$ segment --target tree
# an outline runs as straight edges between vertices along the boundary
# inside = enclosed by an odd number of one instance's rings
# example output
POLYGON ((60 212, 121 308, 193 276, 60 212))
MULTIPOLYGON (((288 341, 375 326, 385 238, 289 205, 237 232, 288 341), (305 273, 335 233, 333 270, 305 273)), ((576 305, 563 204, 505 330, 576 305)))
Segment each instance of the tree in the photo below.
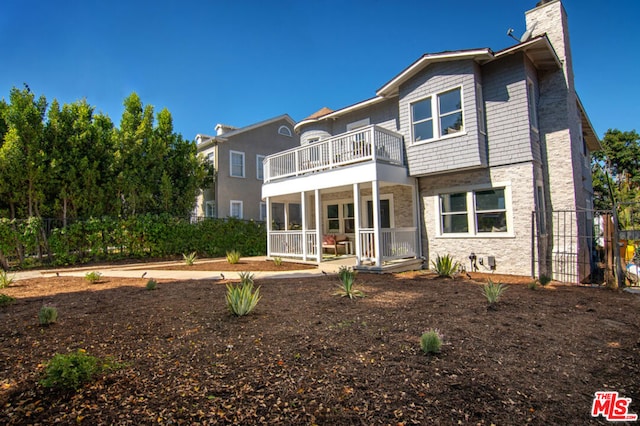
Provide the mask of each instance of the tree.
POLYGON ((619 203, 640 200, 640 136, 635 130, 623 132, 617 129, 608 129, 602 141, 602 150, 593 153, 592 172, 594 191, 594 203, 597 209, 610 209, 614 200, 619 203))

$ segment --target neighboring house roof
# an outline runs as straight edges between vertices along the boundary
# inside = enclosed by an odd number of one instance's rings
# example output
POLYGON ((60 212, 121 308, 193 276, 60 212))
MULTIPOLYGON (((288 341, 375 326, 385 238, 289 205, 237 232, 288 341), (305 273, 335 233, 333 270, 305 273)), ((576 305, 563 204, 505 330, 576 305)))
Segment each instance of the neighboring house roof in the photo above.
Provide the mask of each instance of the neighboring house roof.
POLYGON ((319 118, 325 115, 332 113, 334 111, 326 107, 324 107, 312 114, 308 117, 302 120, 319 118))
POLYGON ((222 135, 216 136, 211 136, 204 134, 197 134, 195 138, 197 142, 198 150, 206 149, 215 142, 221 143, 226 142, 229 138, 237 135, 284 119, 293 127, 295 126, 295 122, 287 113, 279 116, 275 117, 240 128, 236 128, 232 126, 220 125, 228 129, 235 129, 226 132, 222 135))

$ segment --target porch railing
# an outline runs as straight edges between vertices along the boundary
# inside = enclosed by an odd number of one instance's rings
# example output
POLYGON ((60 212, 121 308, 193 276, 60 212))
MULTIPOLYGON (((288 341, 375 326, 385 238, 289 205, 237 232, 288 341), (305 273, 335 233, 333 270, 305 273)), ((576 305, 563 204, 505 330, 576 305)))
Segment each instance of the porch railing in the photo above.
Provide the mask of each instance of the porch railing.
MULTIPOLYGON (((417 256, 417 228, 413 227, 408 227, 404 228, 387 228, 381 230, 381 235, 380 248, 383 261, 387 261, 417 256)), ((375 250, 375 234, 373 228, 360 229, 360 234, 361 260, 368 260, 372 261, 376 259, 375 250)))
POLYGON ((268 182, 272 180, 326 170, 369 160, 382 161, 398 165, 404 165, 402 136, 396 133, 376 125, 366 127, 345 133, 322 141, 280 152, 266 157, 264 161, 264 181, 268 182))
POLYGON ((306 253, 309 258, 318 258, 315 230, 310 230, 304 231, 298 230, 296 231, 273 231, 269 232, 270 252, 271 257, 279 256, 288 257, 298 257, 302 258, 304 255, 304 244, 306 244, 306 253))

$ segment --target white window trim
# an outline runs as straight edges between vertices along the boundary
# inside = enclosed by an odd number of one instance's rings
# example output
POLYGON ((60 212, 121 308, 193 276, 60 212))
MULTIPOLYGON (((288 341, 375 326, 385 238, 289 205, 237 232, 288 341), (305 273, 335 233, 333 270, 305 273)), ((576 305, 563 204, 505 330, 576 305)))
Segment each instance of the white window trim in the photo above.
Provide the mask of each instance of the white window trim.
POLYGON ((537 133, 539 132, 539 120, 537 108, 537 98, 534 84, 532 79, 528 77, 527 80, 527 97, 529 112, 529 116, 530 126, 533 131, 537 133))
MULTIPOLYGON (((323 220, 323 230, 325 234, 331 232, 339 234, 346 234, 344 226, 344 221, 348 218, 344 216, 344 205, 349 204, 355 204, 355 201, 352 199, 337 199, 335 200, 323 201, 323 208, 322 212, 323 220), (327 207, 330 205, 338 205, 338 219, 334 218, 331 220, 339 220, 339 230, 337 231, 329 229, 329 219, 327 213, 327 207)), ((356 219, 354 216, 354 222, 356 219)))
POLYGON ((515 238, 513 226, 514 222, 513 218, 512 189, 510 182, 496 182, 490 185, 476 185, 453 187, 440 191, 433 196, 433 205, 434 217, 436 221, 436 239, 442 239, 449 238, 453 239, 462 238, 477 238, 482 239, 486 238, 490 239, 495 238, 515 238), (507 228, 507 232, 486 232, 478 233, 476 229, 476 215, 475 202, 473 194, 479 191, 504 188, 507 228), (442 229, 440 205, 440 196, 448 193, 466 193, 467 197, 467 216, 469 233, 443 233, 442 229))
POLYGON ((267 206, 266 202, 260 202, 259 207, 259 215, 260 221, 266 221, 267 217, 267 206))
POLYGON ((206 201, 205 203, 205 207, 204 216, 206 217, 210 217, 214 218, 216 217, 215 202, 216 201, 206 201), (211 205, 212 215, 208 215, 209 208, 211 205))
POLYGON ((441 91, 432 93, 408 103, 408 112, 411 137, 411 144, 416 145, 449 139, 466 135, 467 133, 466 127, 467 122, 466 118, 464 100, 464 88, 462 84, 457 86, 454 86, 441 91), (460 89, 461 107, 461 111, 463 119, 462 129, 458 132, 441 136, 440 122, 441 114, 440 116, 438 96, 457 89, 460 89), (427 99, 431 97, 433 130, 434 138, 416 141, 415 142, 413 113, 412 106, 427 99))
POLYGON ((263 162, 266 157, 265 155, 256 154, 256 178, 261 181, 264 181, 264 167, 263 162), (262 174, 262 177, 260 177, 260 174, 262 174))
MULTIPOLYGON (((395 228, 395 215, 394 198, 393 194, 380 194, 379 201, 385 200, 389 200, 390 218, 390 227, 391 229, 395 228)), ((368 201, 373 201, 372 196, 366 196, 362 198, 361 219, 361 223, 366 223, 367 219, 367 205, 368 201)))
MULTIPOLYGON (((481 83, 476 83, 476 103, 477 115, 478 129, 479 133, 485 136, 487 135, 486 124, 486 114, 483 95, 483 89, 481 83)), ((463 118, 463 125, 464 123, 464 116, 463 118)))
POLYGON ((245 153, 240 151, 236 151, 230 150, 229 155, 229 173, 230 177, 243 178, 245 178, 246 174, 245 153), (238 176, 233 174, 233 156, 234 154, 238 154, 242 156, 242 176, 238 176))
POLYGON ((283 135, 288 137, 292 137, 292 133, 291 130, 288 126, 284 125, 281 125, 278 130, 278 134, 283 135))
POLYGON ((243 201, 241 200, 230 200, 230 204, 229 217, 235 217, 239 219, 243 219, 243 201), (240 209, 240 213, 239 216, 233 216, 233 205, 235 204, 239 204, 240 209))

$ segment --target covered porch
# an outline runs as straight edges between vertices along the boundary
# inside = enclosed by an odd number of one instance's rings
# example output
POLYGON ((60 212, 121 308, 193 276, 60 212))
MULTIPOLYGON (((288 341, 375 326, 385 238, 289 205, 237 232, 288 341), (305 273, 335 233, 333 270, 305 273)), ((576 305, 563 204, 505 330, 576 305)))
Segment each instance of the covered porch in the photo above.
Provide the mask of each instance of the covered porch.
POLYGON ((420 246, 416 194, 415 187, 411 185, 373 181, 298 192, 266 198, 268 233, 267 252, 269 257, 291 258, 320 263, 340 256, 355 258, 355 268, 379 270, 402 259, 415 259, 420 257, 420 246))

